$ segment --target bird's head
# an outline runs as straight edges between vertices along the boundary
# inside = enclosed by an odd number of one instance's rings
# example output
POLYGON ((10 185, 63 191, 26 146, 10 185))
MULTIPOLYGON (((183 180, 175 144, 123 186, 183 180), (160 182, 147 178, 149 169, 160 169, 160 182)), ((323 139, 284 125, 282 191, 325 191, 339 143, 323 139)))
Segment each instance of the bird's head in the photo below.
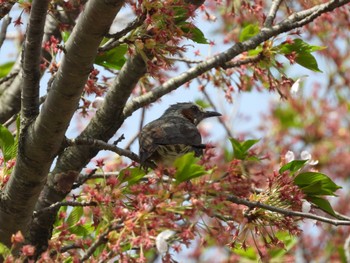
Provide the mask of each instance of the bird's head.
POLYGON ((211 117, 216 117, 221 116, 221 114, 217 112, 213 111, 205 111, 199 106, 194 103, 187 102, 189 103, 179 103, 171 105, 165 112, 162 116, 180 116, 185 118, 192 122, 194 125, 198 125, 203 119, 211 117))

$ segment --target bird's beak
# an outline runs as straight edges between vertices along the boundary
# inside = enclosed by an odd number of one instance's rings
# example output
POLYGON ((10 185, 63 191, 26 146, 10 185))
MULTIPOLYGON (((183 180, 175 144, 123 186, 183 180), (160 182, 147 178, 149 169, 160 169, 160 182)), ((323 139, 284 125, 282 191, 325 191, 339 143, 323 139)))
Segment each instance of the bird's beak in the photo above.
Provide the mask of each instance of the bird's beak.
POLYGON ((214 111, 206 111, 204 112, 203 113, 203 119, 211 117, 218 117, 223 115, 219 113, 214 111))

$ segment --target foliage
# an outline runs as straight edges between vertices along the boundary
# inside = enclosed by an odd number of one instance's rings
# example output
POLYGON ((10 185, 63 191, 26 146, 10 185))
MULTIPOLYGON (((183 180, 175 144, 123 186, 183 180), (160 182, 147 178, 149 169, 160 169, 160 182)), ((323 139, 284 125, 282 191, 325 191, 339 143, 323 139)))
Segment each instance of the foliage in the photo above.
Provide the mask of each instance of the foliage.
POLYGON ((2 22, 0 48, 10 57, 0 64, 0 231, 0 261, 13 262, 27 261, 48 262, 153 262, 159 258, 164 262, 186 261, 190 260, 201 262, 215 254, 215 263, 222 257, 224 262, 290 262, 299 260, 343 262, 348 261, 349 215, 348 199, 350 160, 349 82, 350 32, 348 1, 297 1, 285 3, 278 1, 188 1, 183 0, 153 1, 149 0, 135 1, 65 1, 32 0, 0 2, 0 18, 2 22), (212 125, 199 125, 205 147, 203 156, 197 158, 192 152, 182 155, 171 165, 148 163, 141 168, 137 154, 133 153, 138 132, 151 109, 150 105, 177 89, 185 101, 195 92, 195 102, 204 109, 213 108, 224 116, 212 125), (246 132, 235 124, 248 121, 232 113, 240 94, 249 92, 260 99, 262 93, 276 96, 259 120, 259 126, 246 132), (134 112, 142 108, 140 121, 136 124, 134 112), (121 134, 125 133, 112 143, 107 143, 114 134, 121 134), (132 125, 123 125, 132 114, 132 125), (6 13, 12 18, 12 25, 7 21, 6 13), (300 153, 300 159, 295 158, 294 153, 300 153))

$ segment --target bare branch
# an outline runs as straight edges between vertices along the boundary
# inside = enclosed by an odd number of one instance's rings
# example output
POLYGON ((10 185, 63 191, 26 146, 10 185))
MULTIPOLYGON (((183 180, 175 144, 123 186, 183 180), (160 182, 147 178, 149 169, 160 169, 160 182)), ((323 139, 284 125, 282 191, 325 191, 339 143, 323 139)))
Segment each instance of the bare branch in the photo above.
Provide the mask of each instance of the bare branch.
POLYGON ((263 53, 259 53, 259 54, 255 56, 249 57, 248 58, 236 61, 230 61, 226 63, 221 67, 225 69, 237 67, 248 64, 253 63, 255 63, 263 59, 263 53))
POLYGON ((0 79, 0 85, 5 82, 15 77, 19 74, 19 70, 15 70, 17 71, 14 71, 8 74, 7 76, 0 79))
POLYGON ((197 64, 203 62, 203 60, 195 60, 187 58, 181 57, 167 57, 168 60, 178 61, 187 63, 188 64, 197 64))
POLYGON ((120 43, 119 39, 138 27, 141 26, 146 18, 146 13, 143 13, 142 15, 138 17, 133 21, 127 25, 124 29, 116 33, 112 34, 107 34, 106 37, 111 38, 113 38, 112 39, 106 42, 103 46, 99 48, 99 52, 102 52, 107 51, 115 47, 120 44, 120 43))
POLYGON ((3 43, 6 38, 7 29, 9 25, 11 22, 11 17, 8 16, 10 15, 6 15, 4 19, 3 20, 1 27, 0 34, 0 48, 2 47, 3 43))
POLYGON ((40 80, 41 46, 43 38, 46 14, 48 9, 49 0, 34 0, 32 4, 24 48, 22 67, 22 89, 21 118, 29 125, 28 121, 36 117, 39 111, 39 84, 40 80))
POLYGON ((246 206, 250 208, 260 208, 264 209, 282 214, 286 216, 298 217, 311 219, 326 223, 337 226, 342 225, 350 225, 350 220, 342 220, 332 219, 308 213, 301 212, 284 209, 273 206, 268 205, 258 202, 254 202, 243 199, 232 195, 227 198, 227 200, 237 204, 241 204, 246 206))
POLYGON ((70 146, 90 146, 96 148, 100 150, 106 150, 114 152, 121 156, 123 156, 127 157, 136 162, 139 162, 139 158, 138 155, 128 150, 125 150, 114 145, 110 144, 107 143, 101 140, 94 139, 90 138, 76 138, 78 139, 66 140, 67 145, 70 146))
POLYGON ((4 127, 8 127, 17 119, 18 115, 14 115, 2 125, 6 126, 4 127))
POLYGON ((33 216, 38 216, 44 213, 51 211, 56 211, 56 209, 58 209, 63 206, 70 206, 74 207, 79 206, 83 207, 88 206, 97 206, 97 203, 93 201, 89 202, 85 202, 69 201, 65 201, 63 202, 58 202, 49 206, 50 207, 46 207, 43 209, 38 211, 34 211, 33 216))
POLYGON ((107 242, 108 241, 107 237, 108 235, 111 231, 120 229, 124 227, 124 224, 120 222, 116 222, 118 223, 111 224, 103 233, 99 235, 95 242, 90 246, 86 252, 82 257, 80 261, 81 262, 83 262, 89 259, 89 258, 95 251, 99 246, 107 242))
POLYGON ((273 0, 272 3, 271 7, 269 11, 269 13, 265 21, 264 26, 265 27, 271 27, 275 18, 277 12, 280 5, 283 0, 273 0))
POLYGON ((237 43, 226 51, 212 57, 207 60, 202 62, 179 75, 170 79, 159 86, 153 89, 149 92, 145 94, 135 98, 126 105, 124 109, 124 116, 127 117, 131 115, 136 110, 155 101, 164 95, 176 89, 187 82, 216 67, 223 67, 223 65, 241 53, 255 48, 260 44, 272 37, 282 33, 287 32, 311 22, 322 14, 333 10, 350 2, 350 0, 334 0, 323 4, 318 5, 306 10, 294 14, 273 27, 268 28, 264 28, 255 36, 241 43, 237 43))
POLYGON ((73 185, 72 189, 75 189, 79 187, 87 181, 93 179, 107 178, 111 176, 118 176, 119 174, 119 172, 101 172, 97 173, 96 170, 98 169, 94 169, 91 173, 87 174, 80 174, 76 181, 73 185))

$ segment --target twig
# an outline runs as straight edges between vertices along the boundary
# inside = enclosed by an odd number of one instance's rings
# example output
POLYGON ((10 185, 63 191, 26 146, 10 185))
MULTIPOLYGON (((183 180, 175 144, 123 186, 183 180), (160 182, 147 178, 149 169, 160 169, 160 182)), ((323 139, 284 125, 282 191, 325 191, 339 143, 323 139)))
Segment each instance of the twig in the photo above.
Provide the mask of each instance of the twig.
POLYGON ((0 34, 0 48, 2 47, 3 43, 6 38, 6 34, 7 30, 8 27, 11 22, 11 17, 8 15, 6 15, 3 20, 1 27, 0 34))
POLYGON ((85 175, 79 175, 79 176, 76 181, 77 182, 73 183, 72 188, 73 189, 77 188, 83 184, 88 180, 92 178, 92 177, 95 173, 97 170, 98 169, 93 169, 91 172, 85 175))
POLYGON ((269 11, 269 13, 265 21, 264 26, 265 27, 271 27, 275 18, 277 12, 280 5, 283 0, 273 0, 272 3, 271 7, 269 11))
MULTIPOLYGON (((81 249, 82 247, 82 245, 78 245, 74 243, 74 244, 67 245, 62 247, 59 251, 60 253, 64 253, 72 249, 81 249)), ((55 256, 53 255, 57 254, 57 251, 52 251, 55 252, 49 255, 51 256, 55 256)))
POLYGON ((34 211, 34 216, 37 217, 43 214, 51 211, 55 211, 59 208, 63 206, 74 206, 72 207, 81 206, 83 207, 88 206, 97 206, 97 203, 93 201, 89 202, 85 202, 69 201, 64 201, 62 202, 58 202, 53 204, 38 211, 34 211))
POLYGON ((115 146, 119 144, 118 143, 124 140, 125 138, 124 134, 122 134, 118 139, 113 142, 113 146, 114 144, 115 146))
POLYGON ((80 138, 76 139, 73 139, 69 140, 69 139, 66 140, 67 146, 74 146, 72 145, 81 146, 90 146, 95 147, 101 150, 106 150, 114 152, 118 154, 119 155, 127 157, 132 160, 136 162, 139 162, 139 158, 137 154, 136 154, 131 151, 123 149, 111 144, 109 144, 101 140, 98 140, 90 138, 80 138))
POLYGON ((308 213, 301 212, 284 209, 273 206, 268 205, 258 202, 254 202, 243 199, 233 195, 227 198, 227 200, 237 204, 241 204, 246 206, 252 209, 257 207, 260 208, 275 212, 288 216, 307 218, 315 220, 333 225, 337 226, 342 225, 350 225, 350 220, 342 220, 332 219, 308 213))
POLYGON ((18 115, 16 114, 14 115, 3 124, 5 127, 9 127, 17 118, 18 115))
MULTIPOLYGON (((85 174, 81 174, 73 185, 72 188, 72 189, 76 189, 77 188, 83 184, 87 181, 93 179, 107 178, 111 176, 118 176, 119 174, 119 172, 109 172, 97 173, 93 172, 86 175, 85 174)), ((97 169, 93 170, 96 171, 97 169)))
POLYGON ((144 21, 146 18, 146 12, 145 12, 139 16, 133 21, 128 24, 124 29, 116 33, 112 34, 107 34, 106 37, 109 38, 119 39, 120 38, 123 36, 124 36, 131 31, 142 25, 144 21))
POLYGON ((87 260, 95 251, 99 246, 107 242, 107 237, 108 235, 111 231, 120 229, 125 226, 124 225, 123 223, 114 223, 116 224, 111 224, 103 233, 99 235, 95 242, 90 246, 86 252, 82 257, 79 262, 83 262, 87 260))
POLYGON ((225 69, 236 67, 238 67, 242 65, 250 64, 251 63, 255 63, 263 59, 263 54, 262 52, 258 54, 258 55, 241 60, 235 61, 230 61, 222 65, 222 68, 225 69))
POLYGON ((0 79, 0 84, 1 84, 15 77, 19 74, 19 70, 17 71, 15 71, 7 75, 7 76, 0 79))
POLYGON ((177 58, 171 57, 167 57, 168 60, 170 60, 184 62, 190 64, 197 64, 203 62, 203 60, 195 60, 187 58, 181 57, 175 57, 177 58))
POLYGON ((106 37, 111 38, 113 38, 108 41, 101 47, 100 47, 98 51, 101 52, 107 51, 115 47, 121 43, 121 41, 119 41, 120 38, 124 36, 131 31, 142 25, 144 21, 146 18, 146 13, 143 13, 142 15, 138 17, 133 21, 127 25, 124 29, 116 33, 112 34, 107 34, 106 37))
POLYGON ((137 132, 137 134, 136 132, 127 143, 125 147, 126 150, 130 150, 131 145, 135 142, 139 135, 139 132, 137 132))
POLYGON ((138 132, 131 138, 125 147, 125 149, 130 150, 131 145, 135 142, 139 135, 143 127, 145 115, 146 109, 144 106, 141 110, 141 117, 140 121, 139 128, 138 132))

